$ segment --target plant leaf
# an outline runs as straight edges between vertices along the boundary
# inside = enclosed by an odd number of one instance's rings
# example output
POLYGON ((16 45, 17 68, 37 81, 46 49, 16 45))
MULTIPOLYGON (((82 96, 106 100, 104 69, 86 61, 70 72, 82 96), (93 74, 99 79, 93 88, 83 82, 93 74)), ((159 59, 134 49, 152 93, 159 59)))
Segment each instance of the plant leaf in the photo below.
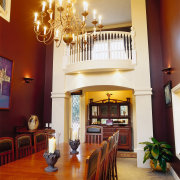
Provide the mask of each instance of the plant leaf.
POLYGON ((163 148, 169 148, 167 149, 172 148, 172 146, 168 144, 162 143, 164 144, 159 145, 163 148))
POLYGON ((168 155, 171 156, 173 156, 173 154, 171 153, 172 152, 166 149, 162 149, 162 153, 163 152, 168 155))
POLYGON ((154 145, 151 151, 151 153, 154 158, 154 159, 158 159, 159 155, 159 149, 158 145, 154 145))
POLYGON ((146 151, 144 157, 143 163, 145 163, 147 159, 151 158, 150 157, 150 151, 146 151))
POLYGON ((158 144, 159 143, 153 136, 151 139, 153 143, 158 144))
POLYGON ((160 165, 163 171, 165 172, 166 170, 166 163, 165 159, 161 157, 159 160, 160 165))

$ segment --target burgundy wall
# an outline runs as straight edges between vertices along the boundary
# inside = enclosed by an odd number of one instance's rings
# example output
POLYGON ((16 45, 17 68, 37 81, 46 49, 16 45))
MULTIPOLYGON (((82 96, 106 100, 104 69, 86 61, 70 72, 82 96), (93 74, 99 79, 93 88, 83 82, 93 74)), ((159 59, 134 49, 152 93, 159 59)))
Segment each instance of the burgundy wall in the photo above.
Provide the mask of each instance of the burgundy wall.
POLYGON ((32 113, 38 115, 41 125, 43 120, 43 113, 44 91, 44 83, 45 79, 44 75, 45 71, 45 56, 46 50, 45 46, 41 45, 36 39, 33 30, 33 15, 35 7, 39 5, 39 1, 31 1, 19 0, 11 0, 11 19, 10 23, 4 20, 0 16, 0 56, 5 57, 14 61, 14 69, 12 83, 12 93, 11 106, 10 110, 0 110, 0 136, 13 136, 15 126, 21 126, 26 124, 26 121, 32 113), (26 85, 22 79, 25 75, 29 75, 36 80, 31 83, 26 85))
MULTIPOLYGON (((164 102, 164 98, 163 85, 167 83, 171 79, 173 87, 180 82, 180 46, 179 42, 180 34, 180 0, 158 0, 147 0, 147 13, 148 27, 149 45, 150 59, 151 75, 151 79, 153 91, 152 103, 153 107, 153 113, 154 133, 155 137, 160 140, 165 140, 173 146, 173 152, 175 147, 174 140, 174 131, 173 122, 172 107, 166 107, 164 102), (164 74, 160 71, 165 67, 168 67, 169 65, 175 68, 173 73, 170 75, 164 74)), ((180 177, 180 162, 175 156, 172 163, 173 168, 180 177)))

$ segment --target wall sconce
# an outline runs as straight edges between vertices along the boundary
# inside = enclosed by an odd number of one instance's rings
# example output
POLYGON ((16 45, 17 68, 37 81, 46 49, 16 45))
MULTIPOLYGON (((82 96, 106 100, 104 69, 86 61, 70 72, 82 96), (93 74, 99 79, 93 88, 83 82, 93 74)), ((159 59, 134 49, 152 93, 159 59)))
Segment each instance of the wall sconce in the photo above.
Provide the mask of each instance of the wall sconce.
POLYGON ((166 74, 170 75, 172 72, 173 68, 169 67, 167 68, 162 69, 162 71, 166 74))
POLYGON ((33 81, 35 79, 27 77, 26 77, 22 78, 24 79, 25 83, 29 83, 33 81))

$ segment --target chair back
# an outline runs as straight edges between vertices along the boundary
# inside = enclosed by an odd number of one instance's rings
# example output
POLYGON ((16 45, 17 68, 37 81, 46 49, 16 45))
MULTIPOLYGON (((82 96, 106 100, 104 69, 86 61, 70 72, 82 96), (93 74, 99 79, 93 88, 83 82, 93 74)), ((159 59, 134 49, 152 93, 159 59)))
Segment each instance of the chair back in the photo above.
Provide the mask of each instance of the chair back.
POLYGON ((0 140, 0 166, 10 162, 14 161, 14 142, 13 138, 7 137, 1 137, 0 140))
POLYGON ((16 159, 19 159, 27 156, 32 154, 33 152, 33 148, 32 144, 31 135, 29 134, 22 134, 17 136, 16 136, 15 140, 16 152, 16 159))
POLYGON ((88 143, 101 144, 103 140, 103 127, 99 126, 86 126, 86 141, 84 142, 88 143))
POLYGON ((42 132, 37 132, 39 133, 35 133, 34 136, 34 151, 37 152, 38 152, 47 148, 47 134, 42 132))
POLYGON ((100 163, 99 170, 99 176, 98 180, 106 180, 107 168, 106 170, 107 155, 107 141, 104 141, 102 142, 101 151, 100 163))
POLYGON ((89 180, 97 180, 98 178, 96 177, 100 176, 96 173, 98 173, 97 169, 98 171, 97 167, 99 167, 100 161, 100 150, 99 148, 95 150, 91 153, 91 155, 87 157, 86 162, 86 173, 87 171, 86 179, 89 180))

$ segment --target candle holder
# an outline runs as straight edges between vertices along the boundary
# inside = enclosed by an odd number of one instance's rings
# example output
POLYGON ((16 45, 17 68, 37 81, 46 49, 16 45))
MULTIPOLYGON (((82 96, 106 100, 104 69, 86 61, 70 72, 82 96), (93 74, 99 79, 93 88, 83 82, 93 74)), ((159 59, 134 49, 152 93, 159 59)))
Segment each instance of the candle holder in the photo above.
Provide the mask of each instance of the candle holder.
POLYGON ((56 152, 52 153, 45 152, 43 156, 45 159, 48 165, 49 166, 45 168, 45 171, 48 172, 54 172, 58 170, 58 168, 53 166, 55 165, 57 161, 60 156, 60 151, 59 150, 55 150, 55 151, 56 152))
POLYGON ((69 140, 69 144, 72 150, 70 153, 70 154, 74 155, 75 154, 79 154, 79 151, 78 153, 77 149, 80 144, 80 140, 78 139, 76 140, 69 140))

